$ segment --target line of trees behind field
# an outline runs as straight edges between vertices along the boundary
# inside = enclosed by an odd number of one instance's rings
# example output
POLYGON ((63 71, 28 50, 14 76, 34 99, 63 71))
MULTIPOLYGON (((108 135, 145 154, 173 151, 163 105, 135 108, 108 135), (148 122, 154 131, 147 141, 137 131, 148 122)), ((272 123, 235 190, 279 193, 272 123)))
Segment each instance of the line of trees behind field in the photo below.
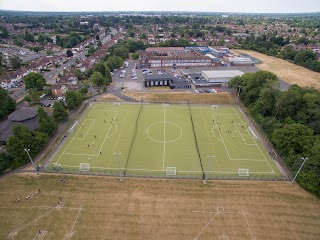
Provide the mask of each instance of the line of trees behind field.
POLYGON ((256 37, 252 36, 247 37, 246 39, 241 41, 241 48, 246 49, 257 51, 261 53, 269 55, 274 56, 287 60, 291 62, 309 69, 313 71, 320 72, 320 62, 317 57, 316 53, 309 50, 295 50, 292 46, 288 45, 290 40, 289 38, 285 39, 281 37, 272 36, 268 38, 264 35, 265 36, 260 36, 256 37))
POLYGON ((306 189, 320 196, 320 91, 312 88, 302 88, 296 85, 291 86, 288 90, 283 92, 279 90, 279 83, 275 74, 265 71, 259 71, 255 73, 247 73, 240 77, 233 78, 229 83, 229 87, 240 90, 240 99, 249 110, 251 115, 261 126, 289 167, 296 173, 302 162, 302 157, 308 157, 308 160, 296 180, 306 189))

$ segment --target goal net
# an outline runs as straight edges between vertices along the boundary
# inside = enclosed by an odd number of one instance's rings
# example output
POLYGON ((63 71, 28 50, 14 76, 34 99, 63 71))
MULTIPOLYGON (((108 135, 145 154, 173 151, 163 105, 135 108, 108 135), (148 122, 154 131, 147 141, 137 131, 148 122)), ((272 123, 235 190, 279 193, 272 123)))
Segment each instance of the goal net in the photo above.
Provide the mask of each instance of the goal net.
POLYGON ((52 163, 52 170, 59 171, 63 170, 62 169, 62 166, 63 165, 54 163, 53 165, 52 163))
POLYGON ((79 123, 77 120, 71 127, 68 132, 70 133, 73 132, 74 129, 79 123))
POLYGON ((166 167, 166 175, 176 175, 176 167, 166 167))
POLYGON ((247 130, 248 132, 251 136, 253 139, 257 139, 257 136, 254 132, 249 126, 247 130))
POLYGON ((219 105, 211 105, 211 108, 219 108, 219 105))
POLYGON ((113 105, 118 106, 120 106, 120 103, 118 102, 113 102, 113 105))
POLYGON ((275 159, 276 161, 277 157, 277 153, 272 149, 270 149, 269 154, 271 155, 272 159, 275 159))
POLYGON ((170 105, 166 103, 163 103, 162 106, 164 107, 168 107, 170 105))
POLYGON ((90 164, 86 163, 80 163, 80 167, 79 170, 82 171, 89 171, 90 169, 90 164))
POLYGON ((238 176, 249 176, 249 169, 245 169, 239 168, 238 171, 238 176))

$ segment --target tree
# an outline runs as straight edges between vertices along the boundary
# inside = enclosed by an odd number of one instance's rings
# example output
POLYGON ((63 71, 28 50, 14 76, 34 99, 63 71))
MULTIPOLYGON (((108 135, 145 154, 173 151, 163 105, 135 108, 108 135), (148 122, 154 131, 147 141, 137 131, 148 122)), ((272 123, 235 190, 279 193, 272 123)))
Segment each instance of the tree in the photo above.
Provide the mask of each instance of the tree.
POLYGON ((82 100, 82 96, 80 92, 76 91, 67 91, 66 96, 66 102, 68 109, 72 110, 74 109, 81 104, 82 100))
POLYGON ((44 78, 41 74, 32 72, 30 73, 24 77, 25 87, 26 91, 28 89, 33 89, 37 91, 41 91, 46 83, 44 78))
POLYGON ((75 76, 80 80, 84 79, 83 78, 83 74, 79 68, 76 68, 74 71, 75 76))
POLYGON ((6 170, 12 166, 12 159, 9 154, 3 152, 1 153, 0 154, 0 173, 4 172, 6 170))
POLYGON ((8 38, 9 36, 9 34, 6 28, 7 27, 1 26, 0 27, 0 38, 8 38))
POLYGON ((128 53, 129 55, 128 49, 124 47, 116 47, 115 49, 114 47, 113 54, 115 56, 117 56, 122 58, 123 60, 128 58, 128 53))
POLYGON ((98 62, 100 63, 95 64, 94 69, 95 72, 100 72, 104 77, 105 73, 105 67, 103 63, 102 62, 98 62))
POLYGON ((95 51, 95 49, 92 45, 90 48, 89 46, 88 53, 89 55, 90 53, 90 55, 94 53, 95 51))
POLYGON ((69 48, 66 52, 67 59, 68 58, 69 58, 73 56, 73 54, 71 50, 69 48))
POLYGON ((139 58, 139 53, 132 53, 132 59, 135 60, 139 58))
POLYGON ((96 71, 90 76, 89 80, 98 86, 101 86, 105 84, 106 82, 106 78, 100 73, 102 72, 98 72, 96 71))
POLYGON ((293 123, 285 126, 283 128, 274 130, 273 134, 272 135, 272 140, 276 147, 282 154, 286 156, 290 153, 294 153, 295 154, 299 153, 303 153, 305 150, 310 149, 312 145, 311 138, 310 138, 313 134, 313 130, 304 125, 299 123, 293 123))
POLYGON ((50 137, 53 135, 57 127, 57 124, 52 117, 51 117, 45 112, 43 108, 39 107, 41 108, 38 108, 38 115, 40 126, 40 131, 46 134, 50 137))
POLYGON ((142 33, 140 36, 140 39, 147 39, 147 37, 146 33, 142 33))
POLYGON ((13 56, 8 59, 10 59, 10 63, 13 69, 19 69, 21 65, 21 60, 19 56, 13 56))
POLYGON ((58 123, 65 121, 68 117, 68 113, 61 102, 59 101, 55 101, 53 105, 53 117, 56 121, 58 123))
POLYGON ((11 98, 6 90, 0 87, 0 120, 5 119, 7 116, 8 115, 16 109, 16 101, 12 98, 11 98))
POLYGON ((24 150, 25 148, 30 149, 29 155, 33 157, 41 150, 48 140, 48 136, 44 133, 36 131, 32 131, 23 125, 18 124, 13 127, 13 133, 14 135, 10 137, 8 142, 7 149, 8 154, 12 157, 13 163, 15 167, 19 166, 28 162, 29 162, 28 156, 24 150))

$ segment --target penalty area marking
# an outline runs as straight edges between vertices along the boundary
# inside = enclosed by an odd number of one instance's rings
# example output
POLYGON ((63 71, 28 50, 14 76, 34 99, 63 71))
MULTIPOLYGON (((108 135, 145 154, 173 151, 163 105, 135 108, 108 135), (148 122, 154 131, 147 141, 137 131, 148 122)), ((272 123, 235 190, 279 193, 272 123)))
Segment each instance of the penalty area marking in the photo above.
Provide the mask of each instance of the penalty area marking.
MULTIPOLYGON (((251 238, 250 240, 256 240, 256 237, 254 237, 252 232, 248 221, 246 217, 246 215, 248 215, 251 213, 245 212, 242 208, 240 212, 228 212, 224 210, 224 207, 218 206, 216 207, 216 211, 191 211, 194 213, 205 213, 214 214, 213 216, 205 226, 194 239, 195 240, 199 238, 199 237, 205 230, 210 224, 217 215, 222 214, 239 214, 244 216, 246 222, 247 228, 250 234, 251 238)), ((219 236, 219 240, 225 240, 229 239, 228 236, 219 236)))

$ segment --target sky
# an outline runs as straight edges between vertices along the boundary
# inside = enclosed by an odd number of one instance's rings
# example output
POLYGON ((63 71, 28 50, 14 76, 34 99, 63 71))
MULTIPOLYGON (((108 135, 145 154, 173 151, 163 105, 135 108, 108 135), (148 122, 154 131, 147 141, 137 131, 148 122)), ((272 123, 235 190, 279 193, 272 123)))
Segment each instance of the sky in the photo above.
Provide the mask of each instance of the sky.
POLYGON ((254 13, 288 13, 311 12, 320 12, 320 0, 174 0, 103 0, 0 0, 0 10, 43 11, 61 11, 65 12, 74 11, 181 11, 204 12, 231 12, 254 13))

